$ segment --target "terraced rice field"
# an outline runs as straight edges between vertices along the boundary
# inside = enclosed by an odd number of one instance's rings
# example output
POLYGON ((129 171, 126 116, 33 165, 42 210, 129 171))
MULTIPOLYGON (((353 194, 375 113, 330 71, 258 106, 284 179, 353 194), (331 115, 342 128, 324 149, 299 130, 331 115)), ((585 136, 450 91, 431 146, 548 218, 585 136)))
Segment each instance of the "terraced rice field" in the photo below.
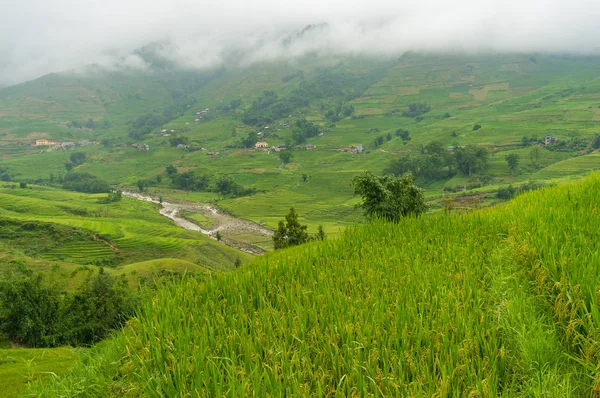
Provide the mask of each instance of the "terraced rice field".
POLYGON ((166 257, 177 258, 211 268, 230 268, 237 257, 248 258, 244 253, 240 253, 197 232, 184 230, 159 214, 157 205, 126 198, 119 202, 105 205, 96 202, 103 195, 88 195, 44 187, 32 186, 31 189, 12 189, 0 188, 0 216, 14 220, 58 224, 81 232, 81 236, 73 241, 65 241, 58 244, 47 243, 47 247, 41 247, 34 251, 36 257, 48 261, 57 261, 85 265, 91 264, 115 266, 166 257))

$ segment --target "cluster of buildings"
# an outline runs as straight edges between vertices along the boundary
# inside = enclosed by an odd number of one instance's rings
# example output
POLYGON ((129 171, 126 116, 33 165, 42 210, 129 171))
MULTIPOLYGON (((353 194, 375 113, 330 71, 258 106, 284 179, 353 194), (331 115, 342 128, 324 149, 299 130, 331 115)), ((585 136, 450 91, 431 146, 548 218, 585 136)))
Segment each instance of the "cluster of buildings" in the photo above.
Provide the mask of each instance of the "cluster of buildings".
MULTIPOLYGON (((67 141, 63 142, 45 139, 37 139, 33 145, 35 147, 49 147, 49 151, 56 150, 69 150, 75 147, 76 143, 71 141, 67 141)), ((79 142, 79 146, 89 146, 98 145, 101 143, 98 141, 82 140, 79 142)))
POLYGON ((196 117, 195 122, 200 122, 203 118, 203 116, 207 114, 210 110, 210 108, 205 108, 205 109, 197 111, 196 113, 196 117))
POLYGON ((141 152, 149 151, 150 150, 150 146, 146 144, 137 144, 135 143, 131 145, 131 147, 136 148, 141 152))
MULTIPOLYGON (((279 152, 279 151, 287 149, 287 145, 283 144, 280 144, 276 146, 272 145, 274 146, 269 145, 266 141, 260 141, 255 144, 255 149, 262 150, 279 152)), ((294 149, 300 149, 311 150, 316 149, 316 146, 312 144, 306 144, 304 145, 300 145, 294 146, 294 149)))
POLYGON ((347 148, 344 148, 340 149, 340 152, 353 153, 362 153, 364 149, 363 145, 361 144, 356 144, 358 145, 353 145, 347 148))
POLYGON ((556 137, 552 136, 546 136, 543 141, 542 145, 546 146, 555 144, 557 141, 556 137))
POLYGON ((260 141, 255 144, 255 149, 259 150, 272 151, 278 152, 287 148, 286 144, 281 144, 276 146, 272 146, 267 143, 268 142, 262 141, 260 141))

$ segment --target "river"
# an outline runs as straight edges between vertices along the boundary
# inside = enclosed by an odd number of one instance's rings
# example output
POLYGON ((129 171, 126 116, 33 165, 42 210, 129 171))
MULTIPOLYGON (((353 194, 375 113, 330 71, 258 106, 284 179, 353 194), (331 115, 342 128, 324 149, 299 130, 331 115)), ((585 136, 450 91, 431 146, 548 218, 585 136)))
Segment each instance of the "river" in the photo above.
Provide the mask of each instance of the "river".
POLYGON ((236 241, 227 237, 228 234, 247 234, 267 236, 272 236, 273 232, 267 228, 250 221, 227 214, 219 210, 216 206, 192 202, 163 200, 162 204, 158 198, 132 191, 123 190, 123 196, 139 200, 155 203, 162 205, 158 213, 172 220, 176 225, 185 229, 200 232, 214 239, 217 239, 217 232, 220 232, 222 242, 232 247, 255 255, 264 254, 265 250, 257 246, 247 243, 236 241), (194 213, 200 213, 211 220, 212 228, 203 227, 187 219, 180 216, 180 211, 186 211, 194 213))

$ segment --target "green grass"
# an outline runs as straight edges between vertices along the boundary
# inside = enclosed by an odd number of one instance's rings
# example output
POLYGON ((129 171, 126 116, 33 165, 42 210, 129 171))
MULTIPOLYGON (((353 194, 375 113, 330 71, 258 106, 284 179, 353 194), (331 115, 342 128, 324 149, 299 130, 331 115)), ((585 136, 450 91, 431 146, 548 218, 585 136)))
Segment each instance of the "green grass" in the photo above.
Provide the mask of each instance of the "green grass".
POLYGON ((211 229, 214 223, 212 219, 200 213, 195 213, 187 211, 183 211, 179 213, 181 217, 187 219, 204 228, 211 229))
POLYGON ((37 349, 13 348, 15 349, 0 349, 0 390, 3 398, 13 398, 20 397, 27 389, 28 384, 60 375, 68 372, 77 361, 80 355, 78 350, 67 348, 37 349))
POLYGON ((93 385, 85 380, 105 380, 90 396, 116 396, 115 388, 135 396, 352 396, 590 396, 600 389, 597 365, 600 340, 599 310, 596 295, 599 265, 600 175, 594 174, 581 182, 566 184, 526 194, 503 206, 466 213, 408 218, 394 224, 377 222, 348 229, 338 238, 269 254, 233 272, 215 276, 202 283, 187 279, 160 289, 154 299, 146 303, 124 333, 102 344, 120 359, 118 372, 113 360, 97 356, 93 365, 76 366, 72 377, 61 377, 31 390, 51 396, 69 395, 71 382, 81 383, 84 391, 93 385))

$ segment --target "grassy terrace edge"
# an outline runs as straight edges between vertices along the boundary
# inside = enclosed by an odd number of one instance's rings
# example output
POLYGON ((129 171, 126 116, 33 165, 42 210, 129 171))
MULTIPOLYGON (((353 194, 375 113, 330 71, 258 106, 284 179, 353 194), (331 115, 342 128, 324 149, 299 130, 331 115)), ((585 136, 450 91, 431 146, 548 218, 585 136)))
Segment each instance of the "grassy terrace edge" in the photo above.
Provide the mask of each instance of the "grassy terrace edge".
POLYGON ((345 230, 339 238, 265 255, 238 270, 209 278, 203 284, 189 279, 162 288, 123 331, 92 349, 89 355, 74 368, 72 374, 34 385, 28 396, 249 396, 357 396, 523 396, 588 396, 600 390, 600 308, 596 284, 600 271, 600 196, 600 174, 594 173, 583 181, 560 185, 521 195, 508 204, 463 214, 439 215, 405 219, 395 225, 378 222, 345 230))

